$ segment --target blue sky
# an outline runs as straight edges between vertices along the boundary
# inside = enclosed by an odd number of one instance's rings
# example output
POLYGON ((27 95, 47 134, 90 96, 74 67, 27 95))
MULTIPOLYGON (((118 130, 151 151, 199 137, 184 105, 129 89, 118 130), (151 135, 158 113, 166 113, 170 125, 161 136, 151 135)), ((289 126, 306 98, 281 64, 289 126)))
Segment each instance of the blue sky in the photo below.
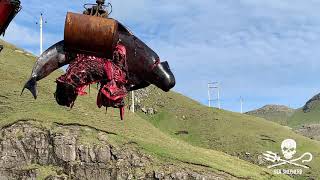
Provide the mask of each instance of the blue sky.
MULTIPOLYGON (((221 82, 221 102, 222 108, 234 111, 240 111, 240 96, 244 97, 244 112, 268 104, 281 104, 296 108, 303 106, 306 101, 314 95, 320 92, 320 82, 317 77, 320 66, 320 25, 319 0, 263 0, 177 0, 173 1, 165 0, 110 0, 114 7, 111 16, 119 20, 125 24, 160 55, 161 59, 168 61, 176 76, 177 86, 173 89, 202 103, 207 105, 207 82, 216 81, 221 82)), ((39 31, 36 22, 43 11, 47 23, 44 27, 44 49, 63 38, 64 19, 67 11, 81 12, 83 4, 87 2, 93 3, 95 0, 87 1, 82 0, 74 1, 22 0, 23 9, 10 26, 4 39, 39 55, 39 31)))

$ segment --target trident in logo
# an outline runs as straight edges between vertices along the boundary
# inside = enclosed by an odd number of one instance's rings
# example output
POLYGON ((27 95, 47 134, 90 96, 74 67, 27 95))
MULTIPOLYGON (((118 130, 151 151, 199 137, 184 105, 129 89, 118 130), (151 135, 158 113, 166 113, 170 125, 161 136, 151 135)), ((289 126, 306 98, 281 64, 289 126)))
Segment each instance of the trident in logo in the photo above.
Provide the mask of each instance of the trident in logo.
POLYGON ((306 168, 306 169, 310 167, 303 165, 301 165, 304 163, 312 161, 313 157, 311 153, 308 152, 303 154, 301 157, 294 159, 293 160, 293 156, 297 153, 296 152, 297 145, 295 140, 291 139, 287 139, 283 141, 281 145, 282 154, 283 154, 285 159, 281 159, 281 157, 277 155, 277 154, 270 151, 266 151, 266 153, 263 153, 264 159, 268 161, 270 161, 278 164, 274 164, 267 167, 270 168, 271 168, 287 164, 295 165, 296 166, 306 168), (301 160, 302 160, 302 164, 300 164, 296 163, 301 160), (303 158, 308 158, 306 159, 303 158))

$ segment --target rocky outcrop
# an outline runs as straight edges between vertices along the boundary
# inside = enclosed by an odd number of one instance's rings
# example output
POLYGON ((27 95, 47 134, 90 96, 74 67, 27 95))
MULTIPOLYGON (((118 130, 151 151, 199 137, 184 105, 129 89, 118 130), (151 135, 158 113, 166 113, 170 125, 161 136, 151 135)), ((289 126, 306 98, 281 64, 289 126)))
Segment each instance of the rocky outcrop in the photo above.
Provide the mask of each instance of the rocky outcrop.
POLYGON ((138 104, 142 103, 140 102, 148 98, 151 92, 151 88, 149 87, 145 87, 147 88, 140 89, 135 91, 135 102, 138 104))
POLYGON ((303 107, 303 112, 305 112, 305 113, 309 112, 315 107, 319 105, 320 105, 320 94, 318 94, 316 95, 307 102, 303 107))
MULTIPOLYGON (((150 104, 143 102, 148 99, 150 95, 150 93, 158 93, 156 92, 152 92, 154 91, 154 87, 152 86, 150 87, 149 87, 141 89, 135 91, 135 111, 139 111, 147 115, 152 115, 157 114, 158 111, 157 110, 154 105, 150 105, 150 104)), ((129 104, 129 107, 132 108, 131 104, 129 104)), ((161 103, 160 101, 157 103, 161 103)), ((129 103, 131 103, 130 101, 129 103)))
POLYGON ((306 124, 308 125, 304 125, 296 130, 295 130, 296 132, 312 139, 320 141, 320 124, 306 124))
POLYGON ((188 168, 178 167, 171 164, 162 164, 156 163, 151 156, 141 153, 134 142, 118 145, 114 145, 109 142, 110 133, 101 131, 90 127, 85 127, 77 125, 67 125, 57 124, 46 127, 35 121, 20 121, 15 123, 1 128, 0 133, 0 180, 13 179, 40 179, 53 180, 76 179, 88 179, 92 180, 97 179, 229 179, 234 177, 224 173, 214 173, 210 171, 196 170, 188 168))

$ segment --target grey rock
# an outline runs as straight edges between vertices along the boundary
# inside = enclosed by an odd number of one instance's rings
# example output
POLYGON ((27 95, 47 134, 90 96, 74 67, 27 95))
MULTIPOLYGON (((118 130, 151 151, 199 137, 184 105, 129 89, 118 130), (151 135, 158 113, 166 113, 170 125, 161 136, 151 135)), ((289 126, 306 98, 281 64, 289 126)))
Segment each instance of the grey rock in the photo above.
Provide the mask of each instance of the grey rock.
POLYGON ((153 108, 148 108, 147 110, 147 114, 152 115, 156 114, 155 113, 153 108))
POLYGON ((144 106, 143 108, 142 106, 141 111, 146 114, 148 112, 146 108, 144 106))
POLYGON ((96 151, 97 157, 97 161, 100 163, 109 163, 107 162, 111 160, 111 158, 110 147, 108 146, 99 146, 101 147, 97 147, 96 151))
POLYGON ((304 125, 295 130, 296 132, 312 139, 320 141, 320 124, 306 124, 308 125, 304 125))
POLYGON ((305 112, 305 113, 309 112, 315 107, 320 104, 320 93, 316 95, 309 100, 303 107, 303 112, 305 112))
MULTIPOLYGON (((90 144, 90 142, 84 143, 80 140, 82 127, 76 126, 67 126, 57 125, 54 130, 42 128, 40 125, 33 121, 21 121, 0 129, 1 138, 0 139, 0 180, 20 179, 25 180, 36 180, 40 174, 38 166, 44 168, 50 168, 49 172, 54 171, 56 172, 48 175, 45 180, 87 179, 94 180, 103 180, 118 179, 118 180, 135 179, 230 179, 231 176, 223 173, 216 174, 210 171, 201 172, 191 169, 185 169, 164 164, 158 164, 153 161, 151 156, 141 153, 134 144, 124 144, 120 146, 114 146, 108 142, 108 134, 103 132, 96 132, 99 144, 90 144), (149 167, 157 167, 156 169, 149 167), (37 165, 35 167, 30 165, 37 165)), ((93 127, 91 131, 97 131, 93 127)))
POLYGON ((67 162, 71 162, 76 160, 76 141, 75 137, 69 136, 65 136, 61 134, 57 134, 57 135, 53 137, 53 144, 54 150, 56 157, 63 161, 67 162))

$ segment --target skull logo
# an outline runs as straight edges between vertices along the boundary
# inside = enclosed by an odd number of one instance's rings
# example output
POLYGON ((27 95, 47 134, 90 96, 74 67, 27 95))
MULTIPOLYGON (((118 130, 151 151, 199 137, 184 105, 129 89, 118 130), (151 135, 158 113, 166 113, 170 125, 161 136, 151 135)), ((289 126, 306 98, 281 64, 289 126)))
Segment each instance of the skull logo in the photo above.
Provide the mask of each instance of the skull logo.
POLYGON ((296 146, 296 141, 292 139, 287 139, 283 141, 281 145, 282 152, 285 158, 288 160, 292 159, 294 154, 296 154, 296 150, 297 144, 296 146))

